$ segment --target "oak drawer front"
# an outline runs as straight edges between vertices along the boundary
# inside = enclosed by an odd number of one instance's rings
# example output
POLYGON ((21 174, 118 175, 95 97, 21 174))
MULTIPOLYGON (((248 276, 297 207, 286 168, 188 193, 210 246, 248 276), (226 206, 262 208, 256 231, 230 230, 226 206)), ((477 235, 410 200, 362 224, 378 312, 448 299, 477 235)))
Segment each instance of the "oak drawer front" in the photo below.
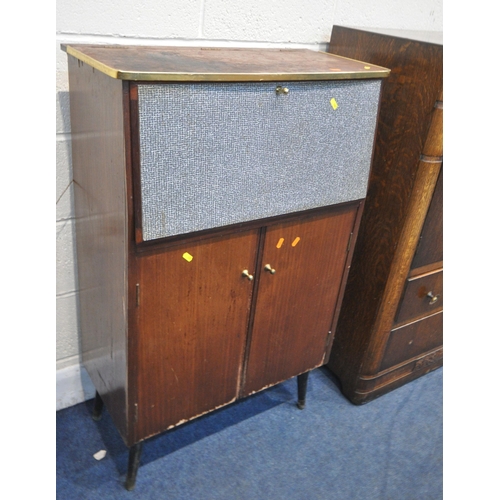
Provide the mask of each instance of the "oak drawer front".
POLYGON ((443 313, 439 312, 431 316, 414 322, 402 327, 392 330, 390 336, 381 365, 380 370, 386 369, 439 347, 443 345, 443 313))
POLYGON ((213 83, 138 84, 139 160, 142 236, 145 241, 361 199, 365 197, 366 193, 378 108, 381 80, 375 79, 346 81, 213 83), (287 87, 289 93, 277 92, 277 86, 287 87))
POLYGON ((402 324, 434 313, 443 309, 443 270, 430 274, 421 277, 411 278, 407 280, 399 311, 396 318, 395 324, 402 324))

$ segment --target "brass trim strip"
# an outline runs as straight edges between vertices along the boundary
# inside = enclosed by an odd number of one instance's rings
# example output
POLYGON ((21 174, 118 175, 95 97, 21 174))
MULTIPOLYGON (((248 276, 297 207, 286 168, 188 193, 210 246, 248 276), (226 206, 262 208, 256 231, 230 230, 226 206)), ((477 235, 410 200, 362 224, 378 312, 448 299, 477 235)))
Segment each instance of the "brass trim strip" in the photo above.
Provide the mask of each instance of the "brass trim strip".
POLYGON ((141 81, 204 81, 227 82, 236 82, 283 81, 325 80, 363 79, 374 78, 382 78, 388 75, 382 72, 373 72, 369 74, 363 73, 295 73, 291 74, 285 73, 224 73, 154 73, 126 72, 117 70, 115 78, 124 80, 141 81))
POLYGON ((118 71, 81 52, 77 50, 71 46, 67 45, 63 45, 62 47, 67 53, 67 54, 72 56, 96 69, 109 76, 116 79, 118 78, 118 71))
MULTIPOLYGON (((142 72, 126 71, 111 67, 83 53, 71 46, 66 45, 62 48, 69 54, 109 76, 116 79, 136 81, 216 81, 220 82, 273 81, 333 80, 354 79, 365 79, 384 78, 389 75, 390 70, 386 69, 378 71, 364 72, 328 72, 292 73, 197 73, 175 72, 142 72)), ((322 54, 335 55, 322 52, 322 54)))

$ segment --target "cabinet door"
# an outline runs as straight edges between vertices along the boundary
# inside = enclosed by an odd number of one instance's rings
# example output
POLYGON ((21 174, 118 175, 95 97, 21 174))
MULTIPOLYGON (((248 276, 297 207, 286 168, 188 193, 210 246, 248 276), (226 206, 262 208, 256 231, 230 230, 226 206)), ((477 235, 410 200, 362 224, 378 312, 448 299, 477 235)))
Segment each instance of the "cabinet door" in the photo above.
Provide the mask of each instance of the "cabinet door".
POLYGON ((366 195, 378 109, 381 79, 332 81, 149 83, 138 83, 139 173, 141 215, 138 219, 144 241, 271 217, 361 199, 366 195), (285 95, 277 94, 276 85, 285 86, 290 91, 285 95), (332 98, 342 104, 332 110, 332 98), (186 210, 186 207, 203 207, 203 210, 186 210))
POLYGON ((136 369, 134 375, 137 385, 137 406, 136 439, 147 437, 233 401, 237 396, 244 353, 253 282, 242 276, 242 270, 254 270, 258 243, 258 231, 250 231, 227 237, 217 237, 202 242, 182 244, 152 255, 138 257, 139 304, 136 310, 136 369))
POLYGON ((257 293, 255 312, 245 379, 242 395, 247 395, 321 365, 324 361, 326 345, 331 327, 346 261, 349 238, 353 228, 358 206, 299 221, 268 226, 265 236, 264 248, 257 293), (267 264, 276 272, 264 270, 267 264))

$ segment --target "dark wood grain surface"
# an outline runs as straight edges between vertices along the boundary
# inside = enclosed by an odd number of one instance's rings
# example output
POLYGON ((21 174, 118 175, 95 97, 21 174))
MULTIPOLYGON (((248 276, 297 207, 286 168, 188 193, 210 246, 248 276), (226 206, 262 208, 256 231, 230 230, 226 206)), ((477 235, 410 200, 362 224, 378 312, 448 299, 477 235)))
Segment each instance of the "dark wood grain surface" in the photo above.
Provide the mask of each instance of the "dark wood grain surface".
MULTIPOLYGON (((378 127, 375 142, 374 156, 365 205, 330 360, 328 366, 340 379, 343 391, 354 403, 368 402, 370 393, 355 393, 362 377, 374 377, 378 375, 394 319, 441 165, 442 145, 442 45, 418 41, 390 35, 333 26, 329 48, 330 52, 390 68, 392 73, 383 83, 378 127)), ((392 389, 386 379, 386 391, 392 389)))
POLYGON ((74 58, 68 57, 72 145, 72 163, 75 199, 75 212, 79 297, 79 319, 81 334, 81 348, 84 365, 115 423, 125 440, 128 432, 126 398, 127 376, 126 360, 127 344, 127 283, 126 279, 127 259, 127 197, 124 178, 125 152, 125 136, 123 106, 123 83, 109 78, 80 63, 74 58))
POLYGON ((353 398, 355 401, 364 402, 374 399, 378 395, 383 395, 389 390, 393 390, 433 370, 442 363, 443 357, 443 348, 439 347, 416 356, 409 360, 406 358, 399 364, 392 364, 388 369, 379 371, 375 376, 360 375, 353 398))
POLYGON ((367 349, 367 353, 364 362, 365 373, 375 374, 380 369, 381 357, 388 339, 405 285, 405 280, 410 270, 411 263, 425 219, 440 169, 440 163, 432 161, 428 163, 422 155, 420 160, 408 205, 407 215, 404 222, 385 288, 380 300, 380 305, 373 326, 373 330, 377 334, 371 336, 367 349))
POLYGON ((63 49, 73 53, 87 63, 113 77, 132 80, 153 80, 157 81, 180 80, 211 80, 216 79, 247 80, 246 75, 255 75, 254 81, 273 80, 277 75, 294 80, 317 79, 370 78, 387 76, 389 72, 386 68, 326 53, 304 49, 271 49, 199 47, 163 47, 92 45, 63 45, 63 49))
POLYGON ((411 278, 407 280, 400 307, 395 319, 394 323, 398 325, 427 316, 433 313, 443 309, 443 271, 439 270, 416 278, 411 278), (431 298, 428 294, 432 294, 431 298))
POLYGON ((415 269, 441 262, 443 261, 443 168, 441 171, 433 196, 420 238, 411 267, 415 269))
POLYGON ((420 157, 427 135, 435 102, 442 85, 442 47, 416 43, 410 44, 403 40, 334 26, 329 51, 354 58, 363 57, 371 61, 389 65, 392 69, 391 74, 383 84, 380 113, 372 168, 365 207, 344 301, 346 308, 339 321, 339 328, 363 332, 373 324, 389 274, 399 238, 404 223, 412 188, 420 157), (355 318, 356 326, 349 326, 349 317, 355 318), (360 289, 364 289, 362 301, 358 295, 360 289), (406 65, 407 60, 413 61, 406 65))
POLYGON ((433 315, 401 327, 392 331, 388 340, 381 366, 381 370, 397 365, 414 357, 437 348, 443 345, 443 313, 439 312, 433 315))

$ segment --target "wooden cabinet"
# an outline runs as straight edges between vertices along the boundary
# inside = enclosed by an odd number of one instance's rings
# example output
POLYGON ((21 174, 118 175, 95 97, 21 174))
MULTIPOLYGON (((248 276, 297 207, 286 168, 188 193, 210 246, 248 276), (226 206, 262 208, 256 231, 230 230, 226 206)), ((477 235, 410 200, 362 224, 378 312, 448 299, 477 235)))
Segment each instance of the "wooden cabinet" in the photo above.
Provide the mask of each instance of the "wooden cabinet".
POLYGON ((188 239, 178 244, 146 253, 137 259, 138 302, 135 312, 137 331, 142 332, 136 341, 137 391, 137 421, 135 427, 135 439, 142 439, 297 375, 323 365, 347 257, 347 247, 360 206, 356 204, 321 214, 222 237, 215 237, 200 241, 188 239), (251 280, 242 271, 247 271, 251 280))
POLYGON ((333 26, 329 51, 343 56, 366 60, 391 68, 391 74, 383 86, 380 115, 366 202, 331 355, 327 366, 339 377, 343 393, 355 404, 365 403, 442 365, 443 353, 443 176, 443 147, 442 44, 437 33, 388 32, 383 30, 365 31, 333 26))
POLYGON ((330 349, 368 183, 381 82, 388 69, 320 53, 297 51, 68 46, 76 221, 83 360, 97 391, 95 418, 105 404, 126 444, 131 447, 127 487, 133 488, 143 440, 294 376, 299 376, 299 403, 303 406, 308 371, 323 364, 330 349))

